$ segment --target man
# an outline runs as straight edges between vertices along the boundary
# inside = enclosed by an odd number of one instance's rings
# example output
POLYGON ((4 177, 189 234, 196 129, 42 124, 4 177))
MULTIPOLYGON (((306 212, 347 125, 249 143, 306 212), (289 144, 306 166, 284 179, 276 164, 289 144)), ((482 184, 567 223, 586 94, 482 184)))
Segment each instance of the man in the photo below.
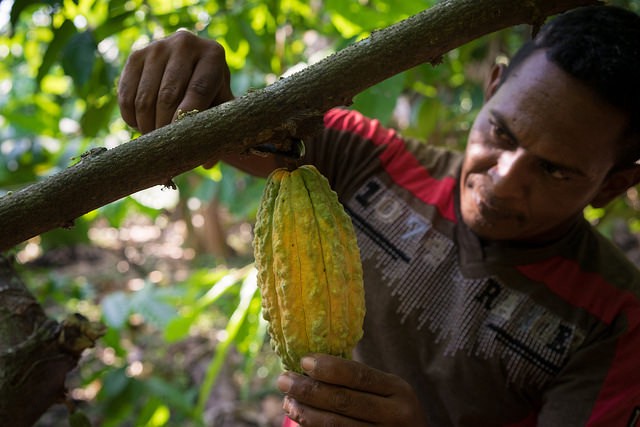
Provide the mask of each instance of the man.
MULTIPOLYGON (((351 110, 336 109, 326 113, 324 132, 306 142, 305 162, 315 164, 330 181, 351 216, 358 235, 365 277, 367 312, 364 335, 351 362, 324 355, 311 355, 300 362, 307 376, 284 372, 277 384, 285 395, 284 411, 301 425, 388 426, 637 426, 640 415, 640 272, 583 220, 582 211, 587 205, 602 206, 640 181, 640 17, 622 9, 602 6, 576 9, 553 20, 515 56, 509 67, 495 66, 486 89, 486 102, 470 130, 465 156, 408 140, 351 110)), ((169 123, 179 110, 203 109, 232 99, 224 53, 218 44, 180 33, 133 54, 122 74, 119 103, 126 122, 144 132, 169 123)), ((263 177, 279 163, 277 158, 235 158, 223 159, 263 177)))

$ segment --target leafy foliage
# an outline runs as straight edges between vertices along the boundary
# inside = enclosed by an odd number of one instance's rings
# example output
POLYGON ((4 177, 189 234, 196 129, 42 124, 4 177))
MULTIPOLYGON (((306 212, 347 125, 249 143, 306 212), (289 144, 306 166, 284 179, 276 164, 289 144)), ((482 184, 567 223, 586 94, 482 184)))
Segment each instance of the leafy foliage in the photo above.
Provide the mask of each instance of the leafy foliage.
MULTIPOLYGON (((53 230, 15 249, 38 297, 54 315, 73 310, 109 325, 109 333, 83 363, 72 383, 71 395, 83 410, 71 419, 77 426, 89 419, 103 426, 211 425, 224 415, 213 398, 225 381, 232 383, 239 393, 232 398, 254 403, 273 392, 273 378, 281 369, 268 348, 251 263, 251 228, 264 182, 221 164, 207 170, 201 168, 177 178, 179 192, 150 189, 104 207, 77 220, 73 230, 53 230)), ((279 76, 316 61, 371 33, 433 5, 437 0, 304 1, 300 0, 170 0, 3 0, 0 7, 0 197, 67 167, 75 157, 95 146, 113 147, 138 136, 119 117, 115 88, 119 72, 131 51, 182 28, 219 41, 226 49, 235 94, 274 82, 279 76)), ((495 59, 505 60, 528 35, 528 28, 517 28, 485 37, 447 54, 439 66, 423 65, 387 80, 357 96, 354 107, 411 137, 426 139, 433 143, 462 148, 471 121, 482 102, 482 81, 495 59)), ((606 231, 620 218, 639 231, 637 191, 604 210, 589 210, 586 214, 606 231)), ((640 12, 637 1, 621 0, 614 2, 640 12)))

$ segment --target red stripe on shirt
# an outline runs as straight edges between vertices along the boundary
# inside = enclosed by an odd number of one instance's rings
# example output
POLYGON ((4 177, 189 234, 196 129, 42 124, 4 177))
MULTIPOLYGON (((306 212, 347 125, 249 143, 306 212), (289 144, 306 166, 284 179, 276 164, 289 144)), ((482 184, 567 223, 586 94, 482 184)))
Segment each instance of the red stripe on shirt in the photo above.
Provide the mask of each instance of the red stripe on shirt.
POLYGON ((617 288, 606 281, 599 274, 583 271, 576 261, 559 257, 555 257, 542 262, 518 267, 522 274, 535 281, 545 283, 548 288, 572 305, 582 308, 609 326, 619 315, 625 316, 627 323, 627 330, 618 340, 615 354, 594 406, 587 426, 622 425, 626 422, 634 406, 638 405, 640 393, 640 371, 637 363, 640 346, 640 302, 636 296, 630 292, 617 288), (566 284, 580 284, 580 286, 566 286, 566 284))
POLYGON ((426 203, 435 206, 442 217, 452 222, 456 221, 453 199, 456 182, 454 177, 446 177, 439 180, 431 176, 428 170, 407 150, 403 141, 394 130, 385 128, 380 125, 379 121, 370 119, 357 112, 343 109, 333 109, 326 113, 324 120, 325 127, 337 130, 350 132, 370 141, 378 146, 385 145, 385 149, 381 154, 380 159, 385 170, 393 180, 397 184, 409 191, 416 197, 426 203))
POLYGON ((299 424, 295 422, 286 416, 285 416, 283 420, 282 427, 299 427, 299 424))

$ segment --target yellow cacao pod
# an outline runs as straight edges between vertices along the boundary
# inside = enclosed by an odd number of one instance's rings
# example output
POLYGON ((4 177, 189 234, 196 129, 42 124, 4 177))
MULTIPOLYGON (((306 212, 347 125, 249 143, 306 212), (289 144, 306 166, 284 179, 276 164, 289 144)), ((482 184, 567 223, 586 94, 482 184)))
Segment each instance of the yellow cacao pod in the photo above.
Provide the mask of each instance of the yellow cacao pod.
POLYGON ((254 243, 255 260, 258 273, 258 282, 261 292, 264 317, 268 322, 272 346, 281 359, 285 369, 300 372, 300 358, 311 351, 349 358, 354 347, 361 338, 365 307, 361 260, 352 223, 326 179, 314 166, 304 165, 292 171, 285 169, 275 170, 268 178, 257 216, 254 243))

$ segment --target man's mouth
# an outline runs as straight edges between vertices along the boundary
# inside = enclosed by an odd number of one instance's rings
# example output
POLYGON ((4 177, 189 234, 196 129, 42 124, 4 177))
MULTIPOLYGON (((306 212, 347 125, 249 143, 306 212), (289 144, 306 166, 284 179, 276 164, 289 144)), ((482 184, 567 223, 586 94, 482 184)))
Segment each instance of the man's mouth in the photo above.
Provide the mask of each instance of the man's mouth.
POLYGON ((524 216, 520 213, 500 203, 503 203, 489 197, 483 197, 476 189, 472 189, 473 199, 480 215, 487 223, 491 223, 499 221, 504 221, 509 220, 519 222, 524 222, 524 216))

